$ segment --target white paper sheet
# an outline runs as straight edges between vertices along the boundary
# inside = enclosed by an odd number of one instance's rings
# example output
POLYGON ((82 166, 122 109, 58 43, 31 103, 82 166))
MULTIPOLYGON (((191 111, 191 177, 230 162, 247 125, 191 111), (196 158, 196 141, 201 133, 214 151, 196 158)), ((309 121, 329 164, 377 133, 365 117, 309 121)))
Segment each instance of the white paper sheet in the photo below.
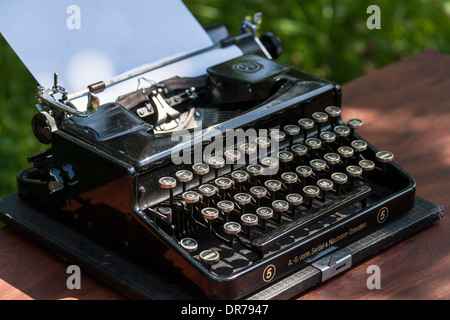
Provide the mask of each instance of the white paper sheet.
MULTIPOLYGON (((39 83, 46 88, 53 87, 53 73, 57 72, 59 76, 59 84, 64 87, 71 93, 85 89, 88 85, 100 81, 107 81, 122 73, 135 68, 167 57, 196 51, 212 45, 210 38, 182 2, 178 0, 94 0, 21 0, 21 1, 0 1, 0 31, 5 38, 39 83)), ((172 66, 173 75, 195 75, 199 72, 191 69, 199 62, 206 62, 201 58, 183 65, 172 66)), ((160 75, 151 75, 152 80, 162 80, 160 75)), ((236 51, 236 48, 228 50, 236 51)))

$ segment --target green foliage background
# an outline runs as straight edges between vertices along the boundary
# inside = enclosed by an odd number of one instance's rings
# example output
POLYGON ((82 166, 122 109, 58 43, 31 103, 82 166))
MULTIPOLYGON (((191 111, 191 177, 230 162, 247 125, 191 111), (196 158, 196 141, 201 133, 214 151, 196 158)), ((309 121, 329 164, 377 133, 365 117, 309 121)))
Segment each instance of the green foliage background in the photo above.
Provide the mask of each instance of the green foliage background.
MULTIPOLYGON (((428 48, 432 48, 450 54, 450 0, 390 0, 372 1, 336 0, 185 0, 185 3, 202 25, 220 22, 226 25, 232 35, 237 35, 239 25, 245 15, 263 12, 263 20, 261 33, 272 31, 279 35, 283 43, 283 53, 280 61, 342 84, 371 71, 428 48), (368 5, 377 4, 381 10, 381 30, 369 30, 366 26, 366 21, 369 16, 366 12, 368 5)), ((33 137, 30 122, 37 110, 34 106, 36 82, 8 45, 0 35, 0 198, 16 191, 15 177, 20 170, 29 166, 25 157, 47 149, 33 137)))

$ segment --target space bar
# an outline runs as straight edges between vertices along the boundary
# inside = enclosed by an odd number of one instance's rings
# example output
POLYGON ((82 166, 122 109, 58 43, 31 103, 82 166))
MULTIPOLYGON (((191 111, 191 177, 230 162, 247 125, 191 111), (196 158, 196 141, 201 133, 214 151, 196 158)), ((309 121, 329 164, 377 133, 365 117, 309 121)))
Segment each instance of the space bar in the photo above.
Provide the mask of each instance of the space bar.
POLYGON ((372 189, 367 186, 361 186, 343 196, 328 206, 320 209, 311 216, 306 218, 302 217, 287 223, 260 237, 252 241, 252 247, 260 252, 274 244, 307 227, 353 204, 361 201, 369 196, 372 189))

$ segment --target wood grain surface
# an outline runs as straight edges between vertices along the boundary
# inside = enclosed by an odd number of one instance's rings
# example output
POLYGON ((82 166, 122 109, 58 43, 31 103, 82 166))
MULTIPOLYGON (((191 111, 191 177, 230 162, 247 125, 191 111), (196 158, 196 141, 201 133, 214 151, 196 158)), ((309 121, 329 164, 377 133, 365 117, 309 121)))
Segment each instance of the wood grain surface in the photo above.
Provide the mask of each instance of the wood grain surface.
MULTIPOLYGON (((391 150, 395 155, 395 161, 412 175, 417 183, 417 195, 448 208, 450 204, 448 193, 450 189, 450 56, 427 50, 343 85, 343 119, 358 118, 364 120, 364 127, 358 130, 362 137, 381 150, 391 150)), ((347 271, 301 295, 298 299, 450 299, 450 222, 447 218, 362 262, 347 271), (367 268, 372 265, 380 266, 381 273, 381 289, 368 290, 366 283, 368 277, 367 268)), ((69 290, 66 285, 68 264, 64 261, 17 234, 7 226, 0 230, 0 300, 37 299, 79 299, 83 300, 100 299, 126 299, 122 295, 83 273, 81 290, 69 290)))

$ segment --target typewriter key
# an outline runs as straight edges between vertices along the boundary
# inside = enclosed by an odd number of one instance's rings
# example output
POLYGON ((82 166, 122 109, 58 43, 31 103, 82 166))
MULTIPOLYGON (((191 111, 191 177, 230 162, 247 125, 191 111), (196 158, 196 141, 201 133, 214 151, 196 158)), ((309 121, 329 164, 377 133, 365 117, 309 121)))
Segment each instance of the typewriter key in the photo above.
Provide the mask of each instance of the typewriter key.
POLYGON ((208 206, 210 205, 210 201, 211 197, 215 195, 217 188, 210 184, 205 184, 200 186, 199 187, 198 189, 200 194, 207 199, 206 204, 208 206))
POLYGON ((338 154, 334 153, 326 153, 323 157, 323 158, 327 163, 330 169, 330 172, 333 173, 334 171, 334 166, 340 162, 340 157, 338 154))
POLYGON ((263 230, 266 230, 266 221, 271 218, 273 217, 273 211, 271 208, 267 207, 260 207, 256 209, 256 214, 262 222, 262 226, 263 230))
POLYGON ((382 169, 383 173, 385 173, 387 169, 386 164, 394 160, 394 155, 392 152, 386 151, 380 151, 375 154, 376 159, 382 164, 382 169))
POLYGON ((278 157, 280 162, 284 163, 288 163, 293 160, 293 158, 294 156, 292 152, 288 151, 281 151, 279 152, 278 153, 278 157))
POLYGON ((375 163, 373 161, 369 160, 362 160, 358 162, 358 164, 362 169, 364 171, 363 174, 363 180, 365 181, 367 180, 368 172, 372 171, 375 167, 375 163))
POLYGON ((214 250, 205 250, 199 253, 199 259, 208 266, 208 271, 211 271, 212 267, 212 265, 217 263, 220 259, 220 256, 218 252, 214 250))
POLYGON ((312 150, 316 150, 321 148, 322 144, 321 140, 316 138, 308 138, 307 140, 306 138, 305 145, 308 147, 312 150))
POLYGON ((326 163, 324 160, 320 159, 312 159, 309 164, 312 169, 316 172, 316 177, 319 178, 322 171, 324 171, 326 168, 326 163))
POLYGON ((351 130, 346 126, 335 126, 333 130, 336 135, 340 138, 340 142, 341 141, 350 134, 351 130))
POLYGON ((287 187, 288 192, 291 192, 292 190, 292 185, 298 182, 298 175, 292 172, 285 172, 281 174, 281 178, 284 183, 287 187))
POLYGON ((232 221, 228 222, 223 225, 223 229, 226 234, 234 235, 238 234, 241 230, 241 225, 237 222, 232 221))
POLYGON ((202 217, 206 220, 207 220, 209 232, 212 232, 212 221, 218 218, 219 214, 219 213, 218 209, 210 207, 207 207, 203 209, 202 208, 201 213, 202 217))
POLYGON ((321 179, 317 181, 317 186, 320 188, 322 193, 322 197, 321 198, 323 203, 326 199, 326 192, 332 190, 333 186, 333 182, 331 180, 327 179, 321 179))
POLYGON ((336 139, 336 134, 332 132, 328 131, 324 131, 326 132, 322 132, 319 136, 322 140, 323 142, 327 143, 331 143, 335 141, 336 139))
POLYGON ((202 185, 203 183, 203 176, 209 173, 209 168, 208 164, 204 163, 197 163, 192 166, 192 168, 195 174, 199 176, 199 185, 202 185))
POLYGON ((246 169, 249 174, 253 179, 254 177, 254 183, 257 183, 258 178, 257 177, 261 175, 263 173, 264 169, 261 165, 257 164, 251 164, 246 167, 246 169))
POLYGON ((295 193, 291 193, 286 196, 286 200, 288 201, 291 206, 291 215, 293 218, 296 214, 296 211, 298 206, 303 203, 303 197, 300 195, 295 193))
POLYGON ((337 149, 338 154, 343 158, 343 164, 345 168, 347 166, 348 158, 352 157, 354 153, 354 152, 353 148, 346 146, 342 146, 337 149))
POLYGON ((348 176, 344 173, 340 172, 336 172, 331 175, 331 177, 332 181, 337 185, 336 189, 336 193, 339 195, 341 191, 341 186, 347 183, 348 179, 348 176))
POLYGON ((257 203, 257 207, 261 206, 260 205, 260 199, 266 196, 267 194, 267 189, 261 186, 253 186, 255 187, 251 187, 249 191, 254 198, 255 198, 257 203))
POLYGON ((245 143, 241 145, 240 144, 239 148, 245 155, 246 158, 245 159, 246 163, 250 163, 250 162, 252 159, 252 155, 256 153, 257 151, 257 147, 255 144, 251 143, 245 143))
POLYGON ((169 189, 170 193, 170 204, 173 209, 173 188, 177 187, 176 186, 176 179, 172 177, 163 177, 159 179, 160 188, 165 189, 169 189))
POLYGON ((354 136, 355 129, 361 128, 363 124, 363 121, 359 119, 350 119, 349 121, 348 119, 347 125, 351 130, 351 134, 350 136, 352 140, 354 136))
POLYGON ((222 191, 222 198, 225 199, 226 199, 226 190, 230 189, 233 185, 233 180, 230 179, 226 177, 221 177, 214 180, 215 184, 218 188, 218 189, 222 191))
POLYGON ((229 213, 233 211, 235 206, 233 202, 229 200, 221 200, 223 201, 219 201, 216 206, 223 214, 225 218, 225 221, 228 221, 228 217, 229 213))
POLYGON ((355 151, 355 156, 358 160, 360 157, 360 153, 366 150, 368 145, 367 142, 366 142, 362 140, 353 140, 350 145, 355 151))
POLYGON ((324 112, 314 112, 312 115, 313 120, 317 123, 318 127, 318 132, 320 135, 321 131, 322 124, 328 121, 328 114, 324 112))
POLYGON ((264 185, 270 192, 271 190, 271 194, 272 202, 275 198, 276 194, 276 192, 280 190, 282 185, 280 181, 271 179, 266 181, 265 181, 264 185))
POLYGON ((183 193, 182 196, 183 199, 186 203, 191 204, 197 203, 200 199, 200 195, 197 192, 193 191, 187 191, 183 193))
POLYGON ((307 178, 311 176, 313 172, 311 167, 310 167, 306 165, 301 165, 303 166, 298 166, 296 169, 296 171, 299 176, 303 178, 302 181, 302 185, 304 188, 307 178))
POLYGON ((298 119, 298 124, 303 131, 304 133, 304 140, 306 140, 308 135, 308 131, 314 127, 314 121, 308 118, 303 118, 299 120, 298 119))
POLYGON ((332 129, 335 127, 337 119, 338 119, 341 114, 341 110, 339 107, 335 106, 329 106, 325 108, 325 111, 328 115, 330 119, 332 129))
POLYGON ((242 190, 242 184, 249 179, 249 177, 248 173, 242 170, 236 170, 238 171, 233 171, 231 174, 232 179, 234 179, 238 191, 241 192, 242 190))
POLYGON ((275 175, 278 170, 279 165, 279 161, 276 158, 272 157, 266 157, 260 160, 261 164, 265 169, 264 172, 265 175, 275 175))
POLYGON ((313 199, 313 198, 317 197, 320 193, 320 189, 316 186, 308 185, 303 188, 303 192, 306 197, 308 198, 308 202, 307 207, 310 208, 312 207, 313 199))
POLYGON ((241 216, 241 220, 243 225, 249 227, 254 226, 258 224, 258 219, 257 215, 250 213, 246 213, 241 216))
POLYGON ((289 208, 289 204, 287 201, 283 200, 274 200, 272 203, 272 207, 274 211, 278 213, 277 220, 276 218, 277 223, 280 223, 282 218, 282 214, 288 210, 289 208))
POLYGON ((186 183, 192 180, 193 178, 193 174, 191 171, 187 170, 180 170, 176 172, 175 175, 179 182, 181 182, 183 187, 183 192, 187 191, 186 190, 186 183))
POLYGON ((273 130, 269 133, 269 135, 271 140, 279 142, 284 141, 286 134, 282 131, 280 131, 277 129, 273 130))
POLYGON ((355 178, 357 178, 361 176, 363 171, 361 167, 353 165, 351 165, 346 167, 346 171, 347 173, 351 178, 350 186, 353 187, 354 185, 355 178))
POLYGON ((219 175, 219 169, 225 166, 225 161, 223 158, 214 156, 208 159, 208 161, 207 161, 210 167, 215 169, 215 178, 217 179, 219 175))
POLYGON ((241 152, 240 152, 236 150, 226 150, 224 153, 225 158, 227 159, 227 163, 231 164, 230 171, 234 171, 234 166, 237 161, 241 159, 241 152))
POLYGON ((259 148, 265 149, 269 148, 269 147, 271 143, 271 139, 270 139, 267 137, 259 137, 255 139, 255 143, 259 146, 259 148))
POLYGON ((198 243, 195 239, 191 238, 182 238, 179 243, 183 249, 184 249, 188 252, 192 252, 196 251, 198 247, 198 243))
POLYGON ((292 147, 294 140, 294 136, 298 135, 300 132, 300 127, 296 125, 289 124, 289 125, 284 126, 284 128, 283 129, 286 135, 289 136, 290 140, 290 144, 292 147))
POLYGON ((242 215, 245 211, 245 206, 250 203, 252 198, 251 197, 249 194, 245 193, 238 193, 234 195, 234 199, 241 207, 241 213, 242 215))

